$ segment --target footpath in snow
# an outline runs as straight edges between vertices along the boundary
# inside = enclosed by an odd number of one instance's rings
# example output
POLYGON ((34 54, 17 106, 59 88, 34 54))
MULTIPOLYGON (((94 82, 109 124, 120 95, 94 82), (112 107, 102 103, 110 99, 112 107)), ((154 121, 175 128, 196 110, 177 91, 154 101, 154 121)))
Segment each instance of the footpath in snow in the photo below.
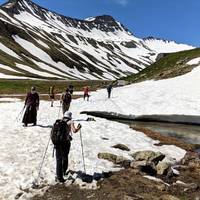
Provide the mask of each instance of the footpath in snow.
MULTIPOLYGON (((55 102, 55 107, 50 107, 50 102, 41 101, 38 116, 38 126, 24 128, 21 123, 15 119, 23 107, 24 102, 16 101, 9 103, 4 102, 0 103, 1 122, 0 123, 0 139, 1 143, 0 150, 0 184, 1 200, 9 200, 14 199, 15 195, 23 190, 30 188, 38 174, 38 167, 40 163, 50 135, 50 127, 58 117, 59 107, 59 102, 55 102)), ((138 115, 147 114, 175 114, 200 115, 199 101, 200 97, 200 87, 199 83, 200 77, 200 68, 195 68, 192 72, 176 78, 159 81, 148 81, 119 88, 113 88, 112 99, 107 99, 107 95, 106 90, 101 90, 92 94, 89 102, 79 99, 72 101, 71 108, 75 119, 79 118, 88 118, 86 116, 78 114, 82 111, 108 111, 117 112, 123 114, 134 114, 138 115)), ((184 156, 185 151, 172 145, 155 146, 158 141, 153 140, 142 133, 137 132, 131 129, 126 125, 115 122, 111 122, 105 119, 95 118, 97 122, 82 122, 82 131, 86 166, 86 170, 88 174, 100 173, 112 170, 120 170, 115 168, 111 162, 97 158, 98 152, 106 152, 130 158, 129 154, 141 150, 148 150, 159 151, 165 154, 168 161, 172 162, 180 160, 184 156), (110 147, 119 143, 123 143, 131 149, 129 153, 110 147)), ((76 171, 83 171, 80 136, 79 133, 74 134, 69 159, 69 169, 76 171)), ((47 184, 55 184, 55 158, 52 158, 52 151, 53 147, 50 143, 42 171, 42 183, 47 184)), ((27 199, 32 193, 22 195, 20 199, 27 199)), ((76 182, 81 185, 81 180, 77 178, 76 182)))

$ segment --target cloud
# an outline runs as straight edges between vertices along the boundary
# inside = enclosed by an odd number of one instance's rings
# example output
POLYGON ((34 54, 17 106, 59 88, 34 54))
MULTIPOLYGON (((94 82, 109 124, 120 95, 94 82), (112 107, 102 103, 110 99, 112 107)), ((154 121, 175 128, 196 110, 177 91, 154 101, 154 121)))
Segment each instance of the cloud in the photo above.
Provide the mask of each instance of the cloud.
POLYGON ((114 0, 112 1, 122 6, 126 6, 127 5, 129 0, 114 0))

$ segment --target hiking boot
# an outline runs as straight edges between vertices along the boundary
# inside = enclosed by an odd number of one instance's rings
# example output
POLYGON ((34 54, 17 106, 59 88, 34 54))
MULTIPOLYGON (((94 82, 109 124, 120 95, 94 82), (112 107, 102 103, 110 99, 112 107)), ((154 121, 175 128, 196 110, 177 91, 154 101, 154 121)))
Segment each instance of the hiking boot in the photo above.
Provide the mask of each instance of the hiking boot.
POLYGON ((26 122, 24 125, 23 123, 23 127, 27 127, 27 126, 26 122))
POLYGON ((66 180, 63 178, 59 178, 57 177, 56 176, 55 181, 59 183, 64 183, 66 180))

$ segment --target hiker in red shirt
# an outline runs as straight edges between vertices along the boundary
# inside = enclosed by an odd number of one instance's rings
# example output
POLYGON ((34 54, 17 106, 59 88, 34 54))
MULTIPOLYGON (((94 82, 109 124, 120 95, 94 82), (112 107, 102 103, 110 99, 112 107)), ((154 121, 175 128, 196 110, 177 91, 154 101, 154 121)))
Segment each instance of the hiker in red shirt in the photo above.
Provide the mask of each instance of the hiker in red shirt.
POLYGON ((87 96, 87 101, 89 101, 89 88, 90 87, 86 86, 84 88, 84 101, 87 96))

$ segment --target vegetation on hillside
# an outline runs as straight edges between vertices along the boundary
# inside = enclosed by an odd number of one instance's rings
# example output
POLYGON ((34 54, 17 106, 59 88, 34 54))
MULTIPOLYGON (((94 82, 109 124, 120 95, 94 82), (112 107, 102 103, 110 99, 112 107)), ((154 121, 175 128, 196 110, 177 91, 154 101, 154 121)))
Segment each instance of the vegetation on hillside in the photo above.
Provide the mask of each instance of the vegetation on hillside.
POLYGON ((76 91, 82 91, 84 86, 88 85, 89 87, 90 85, 90 90, 96 90, 97 88, 104 87, 109 81, 63 81, 57 81, 33 80, 8 80, 0 79, 0 94, 23 94, 29 91, 30 91, 31 86, 35 86, 36 87, 38 92, 41 93, 47 94, 49 90, 49 87, 53 85, 55 86, 56 93, 59 93, 65 91, 67 87, 71 84, 73 85, 76 91))
POLYGON ((138 73, 124 78, 125 80, 131 82, 129 83, 139 82, 152 79, 157 80, 171 78, 181 75, 185 74, 191 71, 195 66, 187 65, 186 63, 192 59, 198 57, 200 57, 200 48, 184 51, 168 54, 160 59, 156 62, 138 73))

